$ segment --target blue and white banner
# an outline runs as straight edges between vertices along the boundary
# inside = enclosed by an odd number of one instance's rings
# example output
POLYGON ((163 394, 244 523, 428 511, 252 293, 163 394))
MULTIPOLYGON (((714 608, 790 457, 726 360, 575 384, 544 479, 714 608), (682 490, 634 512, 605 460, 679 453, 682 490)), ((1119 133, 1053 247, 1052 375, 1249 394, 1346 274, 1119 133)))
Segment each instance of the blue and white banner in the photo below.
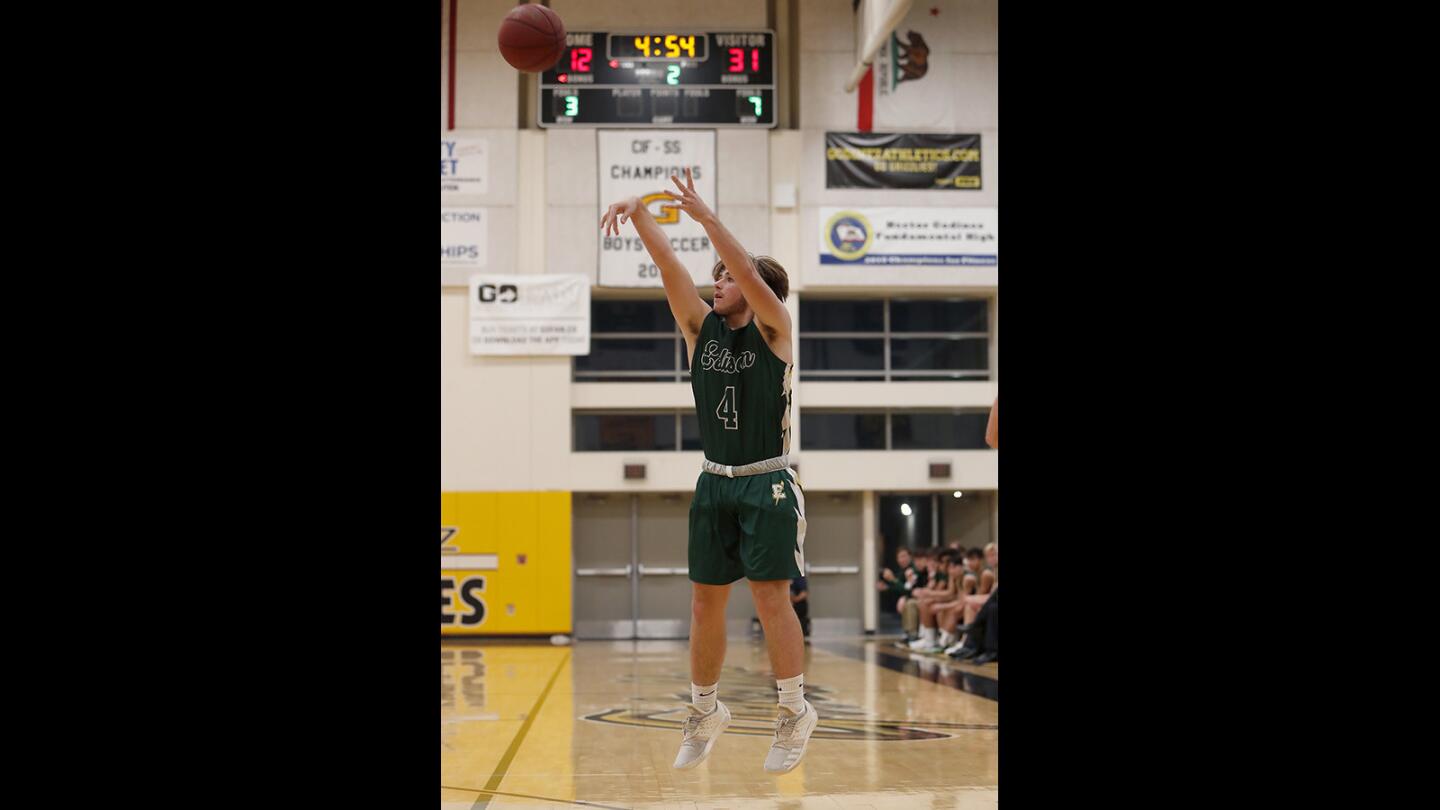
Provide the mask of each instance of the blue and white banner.
POLYGON ((488 141, 484 138, 447 138, 442 134, 440 163, 442 202, 448 197, 457 197, 465 195, 482 195, 487 192, 489 171, 488 160, 488 141))
POLYGON ((936 266, 943 267, 994 267, 998 265, 998 213, 996 208, 911 207, 827 208, 819 208, 820 253, 819 260, 822 265, 936 266))
POLYGON ((442 283, 445 283, 445 268, 484 268, 487 264, 487 214, 484 208, 442 208, 441 220, 442 248, 442 283))

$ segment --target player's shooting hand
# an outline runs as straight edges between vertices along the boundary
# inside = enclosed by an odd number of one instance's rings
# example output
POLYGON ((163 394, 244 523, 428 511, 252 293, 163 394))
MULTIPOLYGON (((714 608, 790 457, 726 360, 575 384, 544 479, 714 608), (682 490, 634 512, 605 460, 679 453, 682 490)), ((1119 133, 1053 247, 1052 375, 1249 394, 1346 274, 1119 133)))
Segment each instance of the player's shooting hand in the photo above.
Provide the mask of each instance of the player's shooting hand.
POLYGON ((619 225, 627 222, 640 208, 641 202, 638 197, 632 197, 622 201, 612 204, 602 216, 601 223, 602 233, 608 236, 618 236, 620 231, 619 225))
POLYGON ((697 221, 703 223, 714 219, 714 214, 697 193, 693 183, 692 170, 688 167, 684 170, 685 182, 681 182, 679 178, 672 175, 671 179, 677 187, 678 192, 665 192, 673 199, 679 203, 679 207, 697 221))

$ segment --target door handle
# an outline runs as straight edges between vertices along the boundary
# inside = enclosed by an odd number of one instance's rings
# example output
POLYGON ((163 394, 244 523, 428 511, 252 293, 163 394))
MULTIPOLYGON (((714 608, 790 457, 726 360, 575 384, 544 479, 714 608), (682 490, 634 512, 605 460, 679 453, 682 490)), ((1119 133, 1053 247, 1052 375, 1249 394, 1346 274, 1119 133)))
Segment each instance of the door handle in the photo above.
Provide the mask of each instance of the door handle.
POLYGON ((662 567, 646 566, 642 563, 639 567, 639 572, 641 576, 652 575, 688 575, 689 570, 688 567, 662 567))
POLYGON ((615 568, 580 568, 576 569, 576 576, 594 577, 606 576, 629 577, 632 571, 632 566, 628 564, 623 567, 615 568))

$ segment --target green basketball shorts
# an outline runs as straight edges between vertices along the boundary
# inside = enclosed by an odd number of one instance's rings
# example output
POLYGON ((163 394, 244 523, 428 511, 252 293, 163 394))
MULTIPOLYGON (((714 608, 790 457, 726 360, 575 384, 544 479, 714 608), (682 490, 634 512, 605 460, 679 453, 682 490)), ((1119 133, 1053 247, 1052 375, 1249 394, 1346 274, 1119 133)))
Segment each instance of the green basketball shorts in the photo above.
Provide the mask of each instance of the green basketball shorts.
POLYGON ((776 471, 732 478, 707 472, 700 473, 689 514, 688 566, 690 580, 701 584, 728 585, 743 577, 752 580, 790 580, 804 573, 804 542, 806 526, 803 493, 788 468, 776 471))

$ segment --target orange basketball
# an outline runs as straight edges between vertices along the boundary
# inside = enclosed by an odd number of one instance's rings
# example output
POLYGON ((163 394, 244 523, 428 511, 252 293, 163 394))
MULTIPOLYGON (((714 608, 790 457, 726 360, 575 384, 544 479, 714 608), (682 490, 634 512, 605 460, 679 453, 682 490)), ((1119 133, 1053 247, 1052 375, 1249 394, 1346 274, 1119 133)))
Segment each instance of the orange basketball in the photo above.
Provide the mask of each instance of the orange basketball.
POLYGON ((542 72, 558 63, 565 46, 565 28, 559 16, 547 7, 535 4, 524 4, 516 7, 505 16, 499 28, 498 37, 499 48, 506 61, 517 70, 528 72, 542 72))

